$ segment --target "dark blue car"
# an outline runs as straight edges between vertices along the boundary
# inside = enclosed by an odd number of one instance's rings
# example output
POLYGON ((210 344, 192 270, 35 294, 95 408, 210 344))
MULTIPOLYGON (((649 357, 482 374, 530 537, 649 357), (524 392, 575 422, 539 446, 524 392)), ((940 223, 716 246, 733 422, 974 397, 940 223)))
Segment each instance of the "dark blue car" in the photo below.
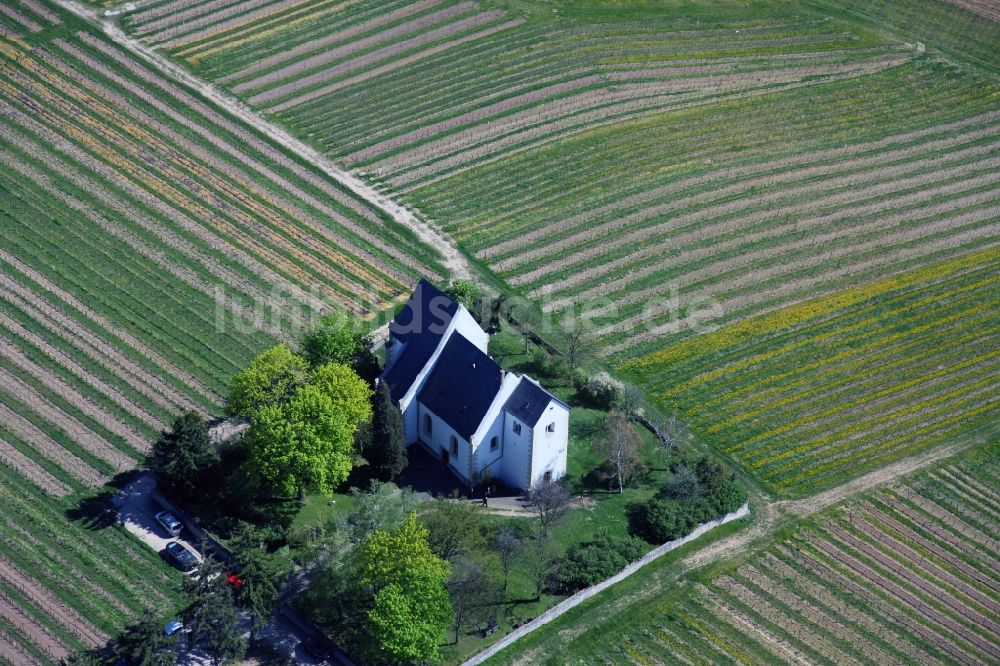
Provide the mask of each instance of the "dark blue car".
POLYGON ((166 548, 167 557, 182 571, 189 571, 197 567, 198 561, 193 553, 178 542, 172 541, 167 543, 166 548))

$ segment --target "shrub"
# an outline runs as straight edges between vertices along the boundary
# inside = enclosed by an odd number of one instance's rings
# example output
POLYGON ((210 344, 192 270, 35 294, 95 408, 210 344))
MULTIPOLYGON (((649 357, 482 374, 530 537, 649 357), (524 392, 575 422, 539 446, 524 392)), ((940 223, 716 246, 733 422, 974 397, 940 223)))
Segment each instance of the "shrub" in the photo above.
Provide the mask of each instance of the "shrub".
POLYGON ((478 286, 468 280, 455 280, 443 291, 453 300, 463 306, 470 311, 475 311, 477 303, 481 300, 482 293, 478 286))
POLYGON ((591 541, 573 545, 569 550, 561 567, 553 578, 552 584, 557 593, 571 593, 598 583, 617 573, 630 563, 641 558, 649 547, 641 540, 630 536, 616 537, 603 533, 598 535, 591 541))
POLYGON ((607 372, 601 371, 588 379, 582 391, 584 398, 596 407, 608 409, 618 402, 624 391, 624 384, 610 376, 607 372))
POLYGON ((642 538, 651 543, 660 544, 673 540, 689 532, 697 523, 692 521, 692 511, 682 503, 668 498, 656 497, 646 503, 634 507, 630 516, 630 532, 642 538))
POLYGON ((709 459, 707 456, 703 456, 696 465, 695 470, 699 480, 708 494, 713 493, 725 480, 733 478, 722 465, 709 459))
POLYGON ((680 501, 692 501, 698 499, 704 494, 704 490, 700 480, 695 471, 686 465, 679 465, 672 476, 664 485, 662 493, 664 497, 680 501))
POLYGON ((343 320, 338 314, 326 316, 322 321, 320 327, 306 335, 302 342, 302 355, 314 369, 329 363, 338 363, 349 366, 368 381, 373 380, 379 373, 379 362, 371 350, 373 343, 371 337, 352 322, 343 320))
POLYGON ((716 517, 729 513, 736 510, 746 502, 748 498, 746 489, 733 479, 728 479, 721 483, 716 489, 710 497, 716 517))
POLYGON ((541 347, 536 347, 532 354, 532 362, 531 364, 533 373, 542 378, 550 379, 567 378, 570 374, 570 370, 567 362, 565 358, 561 356, 554 356, 541 347))
POLYGON ((679 466, 657 497, 644 504, 632 506, 630 510, 630 532, 652 543, 664 543, 684 536, 700 524, 720 517, 740 507, 747 499, 747 492, 723 466, 703 457, 693 470, 685 465, 679 466))

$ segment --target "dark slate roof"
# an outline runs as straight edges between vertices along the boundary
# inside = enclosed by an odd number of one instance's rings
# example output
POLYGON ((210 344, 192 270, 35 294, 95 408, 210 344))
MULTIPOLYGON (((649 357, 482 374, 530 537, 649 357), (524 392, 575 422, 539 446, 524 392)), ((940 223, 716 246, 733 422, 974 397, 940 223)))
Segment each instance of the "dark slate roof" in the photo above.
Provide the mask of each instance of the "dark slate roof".
POLYGON ((500 389, 502 378, 502 372, 500 366, 472 343, 459 334, 453 334, 449 339, 418 397, 419 401, 467 440, 474 434, 500 389))
POLYGON ((422 337, 426 334, 431 334, 440 339, 450 323, 451 319, 458 310, 458 305, 446 294, 424 279, 420 279, 406 304, 397 314, 389 327, 391 335, 407 343, 415 337, 422 337))
POLYGON ((407 345, 402 354, 383 377, 389 386, 392 399, 397 401, 402 398, 434 352, 459 306, 449 297, 426 280, 420 279, 407 303, 398 313, 389 327, 392 337, 407 345))
POLYGON ((524 376, 505 403, 504 408, 510 415, 525 423, 529 427, 534 428, 551 400, 564 404, 545 390, 524 376))

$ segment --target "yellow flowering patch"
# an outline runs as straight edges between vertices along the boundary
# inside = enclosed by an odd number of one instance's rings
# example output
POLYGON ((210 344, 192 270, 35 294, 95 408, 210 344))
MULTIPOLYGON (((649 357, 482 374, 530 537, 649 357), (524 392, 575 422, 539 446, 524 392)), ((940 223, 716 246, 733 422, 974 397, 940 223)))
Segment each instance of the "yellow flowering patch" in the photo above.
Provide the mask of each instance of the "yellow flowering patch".
MULTIPOLYGON (((773 437, 794 429, 805 423, 848 410, 856 406, 900 390, 905 387, 895 385, 872 394, 865 394, 852 401, 836 404, 821 412, 808 414, 784 424, 779 427, 745 440, 740 448, 750 446, 759 441, 773 437)), ((858 348, 861 351, 887 346, 900 339, 918 335, 944 323, 962 318, 968 314, 974 313, 976 308, 968 312, 962 311, 940 320, 900 332, 878 338, 858 348)), ((923 377, 913 379, 910 383, 918 383, 925 381, 923 377)))
POLYGON ((719 648, 723 652, 736 659, 741 663, 750 665, 755 663, 751 657, 726 640, 717 632, 697 620, 689 614, 678 610, 677 615, 682 618, 685 622, 696 630, 701 635, 719 648))
MULTIPOLYGON (((813 384, 820 384, 833 374, 844 375, 844 370, 850 370, 851 374, 843 377, 838 383, 842 385, 865 374, 870 375, 871 367, 877 366, 880 373, 905 366, 914 362, 915 355, 899 355, 903 351, 907 351, 922 344, 924 340, 914 339, 904 345, 888 349, 882 349, 871 355, 864 356, 842 365, 835 365, 840 361, 853 355, 849 350, 815 363, 800 367, 784 375, 800 374, 821 366, 831 366, 817 374, 804 376, 798 380, 787 384, 783 384, 746 398, 746 400, 754 400, 758 406, 751 410, 742 410, 719 424, 714 424, 708 428, 708 432, 715 432, 738 424, 770 411, 776 411, 803 399, 803 393, 797 392, 789 393, 779 400, 767 400, 790 390, 804 387, 813 384), (888 356, 896 356, 895 360, 883 363, 880 361, 888 356)), ((948 340, 949 347, 956 347, 978 338, 1000 333, 1000 326, 984 329, 977 329, 964 335, 948 340)), ((805 397, 814 396, 815 392, 808 392, 805 397)))
MULTIPOLYGON (((858 405, 892 395, 934 379, 982 362, 995 354, 988 352, 977 357, 963 361, 955 366, 942 369, 928 375, 918 377, 886 387, 851 403, 845 403, 842 408, 826 410, 826 415, 834 415, 858 405)), ((794 449, 784 450, 749 464, 749 469, 758 469, 798 454, 820 449, 835 439, 845 439, 864 431, 872 425, 872 418, 860 421, 847 429, 829 433, 816 439, 807 439, 807 443, 794 449)), ((874 420, 879 421, 904 419, 919 411, 928 404, 946 401, 947 399, 980 387, 992 379, 988 377, 971 385, 963 385, 952 391, 942 395, 936 395, 898 410, 889 412, 881 411, 874 416, 874 420)), ((781 471, 789 467, 794 467, 794 463, 774 471, 781 471)), ((824 417, 816 414, 816 420, 824 417)))
POLYGON ((687 338, 665 349, 626 363, 625 368, 645 368, 669 364, 680 360, 733 346, 750 339, 801 324, 809 320, 859 304, 877 295, 926 281, 937 279, 983 263, 993 262, 1000 259, 1000 246, 975 251, 946 261, 810 300, 758 317, 741 321, 711 333, 687 338))
POLYGON ((923 449, 930 445, 948 438, 951 433, 947 428, 961 421, 967 421, 996 408, 995 402, 986 402, 966 411, 959 412, 945 419, 930 423, 916 430, 900 435, 874 447, 860 449, 849 457, 837 459, 809 469, 800 475, 781 478, 771 484, 778 489, 792 487, 836 468, 848 470, 851 464, 863 456, 867 461, 884 452, 893 451, 893 455, 898 458, 923 449), (912 445, 897 449, 895 445, 912 440, 912 445), (921 435, 931 435, 923 439, 921 435))
MULTIPOLYGON (((946 292, 938 292, 914 303, 904 304, 895 308, 838 329, 839 334, 849 333, 863 328, 861 333, 847 337, 838 341, 841 346, 847 346, 862 338, 877 334, 877 332, 865 330, 870 325, 893 315, 902 314, 920 307, 948 299, 953 307, 975 299, 974 291, 1000 282, 1000 276, 992 276, 974 283, 961 285, 946 292), (967 294, 962 298, 954 302, 953 297, 960 294, 967 294)), ((763 397, 767 392, 757 393, 757 389, 770 383, 776 382, 783 378, 806 372, 861 352, 861 349, 855 348, 839 353, 831 358, 821 358, 816 361, 798 366, 794 369, 778 375, 768 375, 755 382, 727 391, 722 391, 716 397, 693 406, 690 412, 695 413, 716 409, 718 405, 724 404, 752 392, 755 398, 763 397)), ((802 344, 813 344, 822 338, 803 339, 802 344)), ((770 390, 780 392, 789 385, 770 390)), ((817 379, 813 376, 799 381, 807 381, 817 379)), ((671 390, 669 394, 679 394, 680 390, 671 390)), ((902 322, 897 321, 892 324, 898 327, 902 322)), ((689 381, 685 385, 693 385, 695 381, 689 381)), ((908 317, 903 321, 908 321, 913 317, 908 317)), ((792 348, 786 345, 786 350, 792 348)))

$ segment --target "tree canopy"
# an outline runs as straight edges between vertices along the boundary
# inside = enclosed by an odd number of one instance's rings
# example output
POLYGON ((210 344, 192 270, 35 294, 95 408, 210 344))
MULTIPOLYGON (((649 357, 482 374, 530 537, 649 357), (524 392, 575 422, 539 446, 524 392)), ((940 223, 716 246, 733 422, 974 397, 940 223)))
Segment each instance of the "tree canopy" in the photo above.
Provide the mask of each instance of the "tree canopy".
POLYGON ((353 508, 344 519, 340 527, 352 543, 360 543, 377 529, 390 530, 398 528, 419 505, 419 500, 410 488, 398 488, 392 482, 381 482, 373 480, 368 489, 363 491, 353 487, 350 492, 353 499, 353 508))
POLYGON ((372 406, 371 402, 372 392, 367 383, 349 366, 339 363, 328 363, 317 368, 313 375, 311 383, 332 400, 336 408, 352 423, 358 423, 370 421, 372 416, 372 406))
POLYGON ((185 624, 191 628, 191 641, 205 649, 214 664, 220 664, 231 659, 242 657, 246 651, 247 643, 239 627, 239 619, 233 604, 226 577, 223 573, 220 565, 207 556, 200 564, 194 575, 183 582, 185 592, 193 597, 193 601, 183 613, 185 624))
POLYGON ((623 412, 614 409, 608 416, 605 431, 605 437, 598 439, 595 444, 596 451, 608 465, 612 477, 616 482, 619 493, 623 493, 625 485, 646 468, 640 454, 641 439, 623 412))
POLYGON ((87 663, 110 663, 116 660, 121 660, 131 666, 168 666, 176 663, 177 657, 176 648, 179 642, 180 633, 169 637, 164 635, 162 620, 152 610, 147 609, 139 620, 125 629, 114 641, 112 648, 112 659, 101 659, 99 655, 93 655, 92 662, 83 654, 67 663, 79 665, 87 663))
POLYGON ((540 481, 528 492, 528 502, 538 519, 542 535, 547 538, 552 525, 565 515, 569 511, 571 498, 569 491, 560 483, 553 481, 540 481))
POLYGON ((181 500, 192 498, 202 483, 205 471, 218 462, 219 456, 209 437, 208 423, 196 412, 189 412, 175 419, 171 432, 164 432, 153 448, 153 461, 158 469, 158 480, 161 487, 169 494, 181 500))
POLYGON ((230 385, 230 394, 227 406, 229 413, 245 418, 250 418, 261 408, 279 403, 291 397, 298 387, 306 381, 309 368, 308 361, 297 355, 285 344, 281 343, 257 356, 246 369, 234 376, 230 385))
POLYGON ((449 285, 444 291, 453 300, 471 311, 474 307, 481 293, 478 287, 472 282, 468 280, 456 280, 449 285))
POLYGON ((302 355, 314 368, 329 363, 339 363, 350 367, 367 379, 374 378, 378 369, 378 361, 371 350, 372 342, 369 336, 339 315, 335 314, 324 317, 319 327, 305 336, 302 342, 302 355))
POLYGON ((376 530, 357 548, 358 582, 372 592, 372 603, 366 618, 367 629, 372 639, 373 656, 392 663, 401 663, 439 659, 439 648, 452 618, 452 608, 445 585, 450 573, 450 564, 433 553, 428 542, 428 532, 412 513, 399 528, 391 532, 376 530))
POLYGON ((433 552, 443 559, 451 561, 481 545, 484 541, 481 531, 483 520, 482 505, 465 501, 456 501, 452 498, 438 497, 432 504, 430 508, 422 513, 421 521, 428 530, 428 541, 433 552))
POLYGON ((380 382, 376 390, 373 402, 372 424, 362 454, 368 462, 375 478, 384 481, 391 480, 401 473, 407 464, 407 459, 401 413, 398 407, 392 400, 388 387, 385 382, 380 382))
POLYGON ((301 385, 289 400, 283 403, 264 406, 255 413, 248 436, 252 468, 257 476, 273 485, 277 491, 290 495, 308 488, 329 493, 346 480, 352 468, 354 456, 354 435, 360 423, 370 418, 369 389, 349 368, 348 373, 328 372, 317 383, 301 385))

